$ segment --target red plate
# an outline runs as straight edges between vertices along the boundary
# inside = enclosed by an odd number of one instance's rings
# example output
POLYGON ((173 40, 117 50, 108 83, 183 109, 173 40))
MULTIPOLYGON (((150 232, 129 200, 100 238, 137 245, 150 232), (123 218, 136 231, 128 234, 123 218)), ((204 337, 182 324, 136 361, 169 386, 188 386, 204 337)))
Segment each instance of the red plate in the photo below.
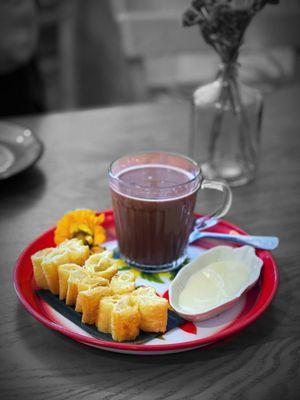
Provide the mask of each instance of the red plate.
MULTIPOLYGON (((231 309, 209 320, 197 323, 188 323, 165 334, 163 340, 156 338, 145 344, 137 344, 110 342, 92 337, 86 332, 59 314, 35 294, 35 287, 30 256, 43 248, 54 246, 54 228, 51 228, 36 239, 23 251, 16 264, 13 277, 15 290, 23 306, 40 322, 49 328, 58 331, 75 340, 88 345, 111 351, 138 354, 163 354, 189 350, 206 345, 235 334, 257 319, 266 309, 272 300, 277 290, 279 277, 276 264, 269 251, 257 251, 257 255, 263 260, 264 264, 260 278, 257 284, 243 296, 239 302, 231 309)), ((159 274, 156 282, 147 282, 147 278, 136 271, 140 283, 154 286, 159 293, 167 295, 167 291, 170 274, 166 273, 159 274)), ((106 219, 104 224, 108 237, 107 246, 112 247, 116 246, 114 223, 112 211, 108 209, 105 213, 106 219)), ((217 232, 226 233, 247 234, 241 229, 226 221, 222 220, 210 230, 217 232)), ((201 240, 201 247, 199 242, 189 248, 190 256, 194 256, 212 246, 212 241, 201 240)), ((215 245, 222 243, 218 241, 215 245)))

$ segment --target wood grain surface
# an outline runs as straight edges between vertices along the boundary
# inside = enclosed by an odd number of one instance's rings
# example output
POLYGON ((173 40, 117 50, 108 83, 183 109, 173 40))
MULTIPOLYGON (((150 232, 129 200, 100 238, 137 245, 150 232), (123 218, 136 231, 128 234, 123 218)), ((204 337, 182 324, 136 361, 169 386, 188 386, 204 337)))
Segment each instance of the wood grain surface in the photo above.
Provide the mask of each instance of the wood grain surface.
MULTIPOLYGON (((49 330, 32 318, 18 302, 12 284, 12 270, 19 254, 27 244, 56 221, 67 210, 79 207, 106 208, 111 205, 106 176, 109 162, 119 155, 137 150, 164 149, 185 153, 187 148, 188 108, 184 103, 157 105, 141 105, 67 113, 20 119, 23 124, 33 129, 44 142, 46 151, 37 166, 10 180, 0 183, 0 285, 0 306, 1 310, 0 341, 0 395, 2 399, 126 400, 193 399, 298 399, 300 387, 300 247, 299 239, 300 191, 300 114, 299 109, 300 87, 289 87, 273 93, 266 100, 259 171, 256 180, 246 186, 233 189, 234 201, 227 219, 253 234, 271 234, 280 236, 280 246, 274 253, 280 272, 280 286, 276 298, 263 316, 244 331, 232 338, 210 347, 172 355, 156 356, 133 356, 111 353, 87 347, 49 330)), ((216 198, 203 192, 198 199, 197 211, 206 212, 215 205, 216 198)))

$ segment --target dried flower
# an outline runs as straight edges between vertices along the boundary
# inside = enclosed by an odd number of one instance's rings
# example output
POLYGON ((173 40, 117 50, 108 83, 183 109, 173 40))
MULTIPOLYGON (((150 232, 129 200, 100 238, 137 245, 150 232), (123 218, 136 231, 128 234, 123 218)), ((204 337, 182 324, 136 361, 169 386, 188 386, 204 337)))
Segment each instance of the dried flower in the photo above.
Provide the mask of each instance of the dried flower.
POLYGON ((239 48, 242 42, 244 35, 246 29, 254 15, 268 3, 277 4, 280 0, 193 0, 190 6, 183 15, 183 25, 186 26, 198 25, 206 42, 212 46, 220 55, 224 62, 233 62, 237 59, 239 48))
POLYGON ((105 230, 102 225, 105 218, 104 214, 97 215, 94 211, 86 209, 82 209, 68 212, 58 221, 57 226, 55 232, 55 236, 54 240, 57 245, 61 243, 66 239, 77 238, 82 240, 84 244, 89 246, 93 251, 98 251, 99 245, 105 241, 106 237, 105 230))

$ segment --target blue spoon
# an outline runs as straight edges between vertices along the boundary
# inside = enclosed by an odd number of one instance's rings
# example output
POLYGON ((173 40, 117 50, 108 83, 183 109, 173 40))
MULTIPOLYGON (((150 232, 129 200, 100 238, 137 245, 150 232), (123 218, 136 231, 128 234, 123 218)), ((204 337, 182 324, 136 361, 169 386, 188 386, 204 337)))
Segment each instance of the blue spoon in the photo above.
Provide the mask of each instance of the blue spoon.
POLYGON ((249 236, 241 235, 225 234, 212 232, 200 231, 196 229, 191 232, 189 239, 189 243, 192 243, 198 239, 209 238, 213 239, 226 240, 245 245, 250 245, 257 248, 267 250, 273 250, 277 247, 279 243, 279 239, 274 236, 249 236))

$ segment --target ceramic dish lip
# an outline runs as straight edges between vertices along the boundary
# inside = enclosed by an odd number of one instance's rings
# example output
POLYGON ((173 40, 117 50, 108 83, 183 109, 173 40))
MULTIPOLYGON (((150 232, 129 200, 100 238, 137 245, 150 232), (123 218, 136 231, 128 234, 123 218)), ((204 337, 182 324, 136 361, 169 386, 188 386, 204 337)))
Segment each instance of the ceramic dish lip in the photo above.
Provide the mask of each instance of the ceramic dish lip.
MULTIPOLYGON (((266 251, 260 251, 261 256, 267 259, 271 264, 273 279, 272 285, 264 289, 269 293, 265 293, 266 298, 259 308, 246 317, 242 318, 238 322, 237 320, 224 329, 207 338, 201 338, 185 342, 160 345, 152 345, 144 344, 138 345, 126 343, 111 342, 90 337, 77 333, 66 328, 53 321, 42 313, 36 311, 30 303, 24 296, 24 290, 22 286, 22 281, 20 278, 22 265, 24 261, 28 256, 28 252, 33 248, 37 241, 42 239, 49 235, 54 234, 54 226, 39 236, 23 250, 17 261, 13 271, 13 286, 20 301, 28 312, 37 320, 50 329, 57 331, 79 342, 98 348, 123 352, 131 351, 137 354, 159 355, 165 352, 180 351, 188 350, 215 342, 237 333, 256 320, 267 308, 273 299, 276 293, 278 287, 279 281, 278 269, 274 260, 270 253, 266 251)), ((237 231, 241 234, 247 235, 242 229, 222 219, 220 222, 226 227, 237 231)), ((109 220, 113 215, 112 210, 107 210, 103 211, 109 220)), ((196 217, 200 217, 200 214, 195 214, 196 217)))
MULTIPOLYGON (((30 131, 33 140, 35 145, 37 145, 37 150, 31 160, 26 164, 22 167, 11 171, 11 166, 5 171, 0 173, 0 180, 4 181, 10 178, 19 174, 36 164, 42 156, 44 152, 44 144, 36 135, 31 129, 19 124, 8 121, 0 121, 0 125, 4 126, 6 125, 9 129, 13 128, 23 132, 27 130, 30 131)), ((2 138, 0 134, 0 141, 5 145, 6 140, 2 138)), ((18 160, 15 160, 13 164, 14 165, 18 164, 18 160)))

